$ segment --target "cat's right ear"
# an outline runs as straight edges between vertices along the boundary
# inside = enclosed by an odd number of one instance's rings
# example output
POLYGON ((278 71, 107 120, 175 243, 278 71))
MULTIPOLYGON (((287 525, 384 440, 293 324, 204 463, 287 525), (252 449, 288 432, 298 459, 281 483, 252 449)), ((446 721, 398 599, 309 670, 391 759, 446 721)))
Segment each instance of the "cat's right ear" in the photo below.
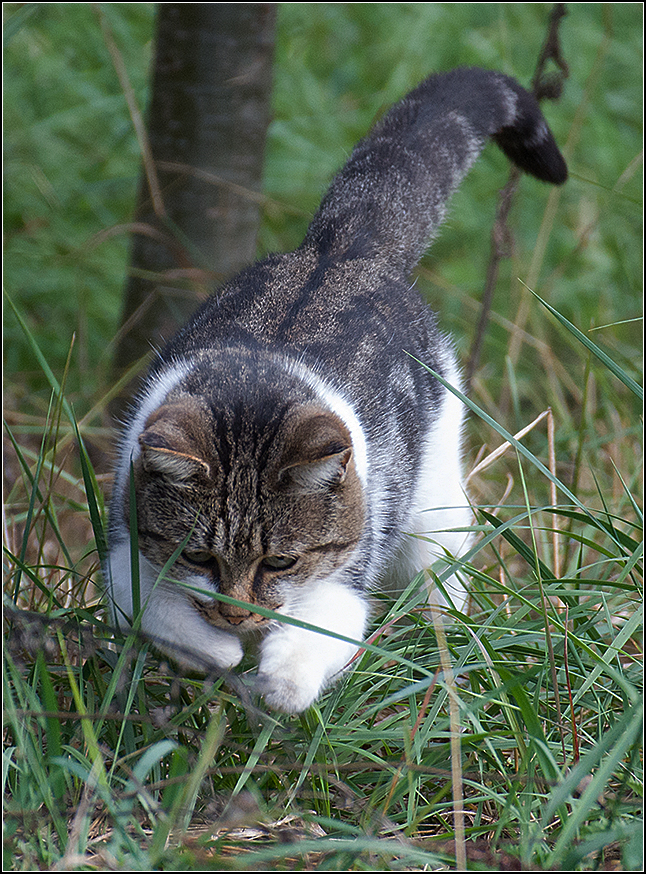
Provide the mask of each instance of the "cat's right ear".
POLYGON ((162 475, 177 487, 187 487, 198 478, 208 477, 210 473, 210 465, 203 457, 197 442, 192 433, 194 426, 194 411, 190 411, 182 403, 161 406, 147 421, 145 430, 139 435, 139 443, 141 450, 141 462, 147 473, 162 475))
POLYGON ((337 486, 345 481, 352 454, 352 446, 350 436, 346 428, 336 416, 328 413, 315 412, 314 414, 306 414, 296 425, 288 442, 279 479, 284 482, 290 482, 300 490, 315 492, 337 486))

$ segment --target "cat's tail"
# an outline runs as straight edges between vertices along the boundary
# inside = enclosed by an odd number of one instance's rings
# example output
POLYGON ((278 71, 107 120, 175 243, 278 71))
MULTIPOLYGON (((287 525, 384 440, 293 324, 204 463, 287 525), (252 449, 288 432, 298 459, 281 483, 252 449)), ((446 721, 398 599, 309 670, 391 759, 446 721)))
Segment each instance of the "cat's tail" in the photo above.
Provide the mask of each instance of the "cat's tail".
POLYGON ((463 68, 429 77, 388 112, 356 147, 347 163, 333 181, 310 226, 303 245, 313 247, 338 259, 366 258, 407 275, 416 264, 444 218, 447 201, 479 155, 489 137, 494 139, 502 150, 519 168, 545 182, 561 184, 567 180, 567 166, 534 96, 505 74, 477 68, 463 68))

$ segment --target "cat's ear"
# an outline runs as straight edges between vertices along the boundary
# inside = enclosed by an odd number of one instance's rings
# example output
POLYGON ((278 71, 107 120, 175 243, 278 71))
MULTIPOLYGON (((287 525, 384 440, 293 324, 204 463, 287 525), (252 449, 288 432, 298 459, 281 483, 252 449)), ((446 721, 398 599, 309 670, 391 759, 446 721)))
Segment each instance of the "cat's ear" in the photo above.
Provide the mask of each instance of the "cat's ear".
POLYGON ((180 402, 161 406, 147 420, 145 429, 139 436, 142 464, 147 473, 161 474, 178 487, 187 486, 197 478, 209 477, 210 465, 204 458, 195 435, 196 427, 196 411, 186 404, 180 402))
POLYGON ((339 485, 346 479, 349 464, 352 457, 352 446, 349 433, 341 421, 335 416, 327 412, 317 413, 304 416, 294 428, 288 442, 279 476, 279 481, 291 483, 306 491, 319 491, 339 485))

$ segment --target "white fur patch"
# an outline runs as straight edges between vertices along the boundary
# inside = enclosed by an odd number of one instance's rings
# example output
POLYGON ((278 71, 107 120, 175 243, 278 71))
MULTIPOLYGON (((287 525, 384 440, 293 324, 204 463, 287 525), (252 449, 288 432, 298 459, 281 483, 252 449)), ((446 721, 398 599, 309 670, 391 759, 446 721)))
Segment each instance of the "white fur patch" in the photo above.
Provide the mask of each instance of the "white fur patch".
MULTIPOLYGON (((465 405, 452 393, 444 389, 440 409, 426 438, 422 463, 412 507, 407 537, 393 561, 385 582, 386 590, 399 591, 419 572, 433 567, 438 573, 447 564, 446 553, 458 557, 471 541, 471 533, 463 530, 473 525, 473 518, 463 485, 461 447, 465 405)), ((463 609, 468 595, 460 581, 453 574, 444 584, 456 608, 463 609)), ((445 362, 447 382, 461 389, 461 381, 455 362, 447 357, 445 362)), ((444 600, 436 590, 428 595, 434 601, 440 603, 444 600)))
MULTIPOLYGON (((313 703, 330 680, 345 667, 357 650, 357 645, 323 634, 283 623, 270 631, 262 642, 257 687, 271 707, 289 713, 300 713, 313 703)), ((294 602, 285 606, 280 612, 291 617, 359 641, 363 640, 368 616, 368 602, 358 593, 347 586, 328 579, 315 584, 298 593, 294 602)))
MULTIPOLYGON (((168 580, 158 580, 159 572, 141 553, 139 559, 140 587, 140 606, 145 607, 140 630, 161 649, 173 656, 181 666, 206 672, 211 667, 229 668, 238 664, 243 654, 242 645, 237 637, 212 626, 202 618, 191 603, 188 591, 180 585, 168 580)), ((131 623, 123 618, 123 612, 130 620, 133 614, 130 545, 126 540, 111 549, 106 569, 110 594, 113 601, 113 613, 119 626, 128 628, 131 623)))
POLYGON ((115 495, 123 491, 128 480, 130 465, 140 454, 139 436, 144 430, 146 422, 150 415, 161 406, 169 392, 192 370, 192 361, 174 364, 157 375, 152 384, 146 387, 146 396, 134 416, 128 424, 122 438, 118 465, 115 477, 115 495))
MULTIPOLYGON (((427 437, 422 466, 414 499, 412 523, 412 533, 419 536, 411 539, 411 546, 418 555, 418 570, 429 567, 446 555, 445 550, 453 556, 459 556, 471 539, 471 533, 463 530, 473 525, 473 518, 463 483, 461 449, 464 414, 464 405, 455 395, 447 390, 444 395, 440 413, 427 437)), ((463 609, 467 599, 467 592, 454 574, 444 583, 457 609, 463 609)), ((453 366, 445 379, 457 388, 461 388, 457 368, 453 366)), ((437 596, 433 600, 443 600, 437 596)))

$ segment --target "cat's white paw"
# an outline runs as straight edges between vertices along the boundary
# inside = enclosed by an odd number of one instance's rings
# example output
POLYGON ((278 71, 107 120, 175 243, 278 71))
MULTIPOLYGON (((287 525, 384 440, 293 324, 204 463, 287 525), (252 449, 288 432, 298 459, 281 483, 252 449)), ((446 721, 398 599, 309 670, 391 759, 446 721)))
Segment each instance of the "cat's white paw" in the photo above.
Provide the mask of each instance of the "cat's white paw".
MULTIPOLYGON (((338 677, 357 650, 357 645, 330 635, 285 624, 269 632, 263 641, 256 687, 271 708, 289 713, 298 713, 308 708, 318 697, 328 684, 338 677)), ((345 586, 329 581, 325 581, 300 594, 298 605, 294 613, 310 623, 315 616, 317 625, 358 641, 362 640, 367 620, 367 603, 361 595, 345 586)))
POLYGON ((256 691, 263 696, 268 706, 272 709, 286 713, 295 714, 303 712, 315 701, 321 690, 323 683, 314 681, 312 677, 296 676, 287 674, 271 674, 261 671, 256 676, 255 687, 256 691))
POLYGON ((300 713, 309 707, 316 699, 321 692, 330 668, 317 645, 320 641, 325 649, 326 640, 323 636, 291 627, 284 627, 269 634, 262 645, 262 653, 256 683, 256 689, 264 698, 269 707, 287 713, 300 713))
POLYGON ((165 642, 163 648, 168 652, 173 655, 178 664, 188 669, 206 672, 214 666, 224 669, 229 669, 238 665, 242 658, 244 650, 239 639, 227 633, 207 627, 195 638, 189 644, 188 640, 183 646, 174 646, 165 642))

